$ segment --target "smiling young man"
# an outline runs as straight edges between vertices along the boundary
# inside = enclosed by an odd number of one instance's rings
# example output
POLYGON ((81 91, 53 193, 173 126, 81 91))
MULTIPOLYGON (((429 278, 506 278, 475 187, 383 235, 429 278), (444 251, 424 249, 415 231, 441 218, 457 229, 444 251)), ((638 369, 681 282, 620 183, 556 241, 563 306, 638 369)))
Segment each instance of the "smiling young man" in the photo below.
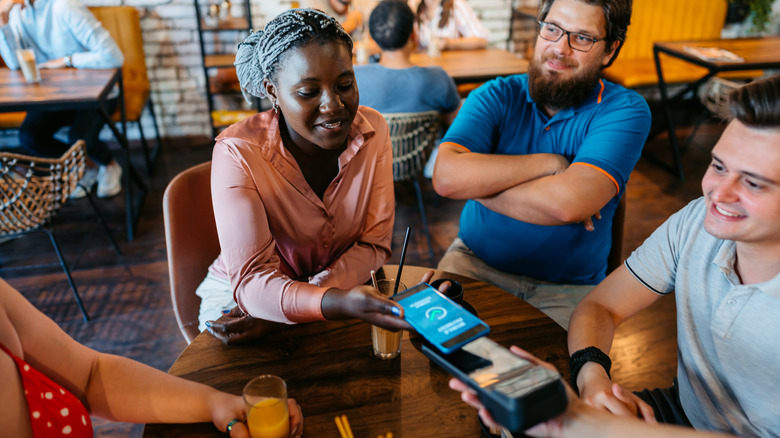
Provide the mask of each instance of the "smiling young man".
POLYGON ((620 415, 651 417, 654 410, 657 421, 692 426, 698 429, 733 433, 740 436, 777 436, 780 432, 780 366, 780 321, 777 317, 780 312, 780 75, 754 82, 733 92, 729 101, 730 122, 712 152, 712 161, 702 181, 703 195, 675 214, 653 233, 620 267, 583 299, 573 314, 569 330, 569 348, 572 360, 572 378, 586 402, 620 415), (615 328, 626 319, 670 292, 675 292, 677 312, 678 372, 672 388, 628 394, 610 381, 608 355, 615 328))
POLYGON ((440 146, 433 178, 434 189, 443 196, 467 201, 461 216, 459 235, 440 262, 439 269, 462 274, 494 284, 528 301, 566 328, 571 312, 581 297, 606 276, 613 216, 630 174, 639 157, 650 127, 650 110, 640 95, 599 78, 601 71, 614 60, 625 37, 631 14, 631 0, 544 0, 539 17, 539 32, 528 74, 492 80, 470 94, 440 146))

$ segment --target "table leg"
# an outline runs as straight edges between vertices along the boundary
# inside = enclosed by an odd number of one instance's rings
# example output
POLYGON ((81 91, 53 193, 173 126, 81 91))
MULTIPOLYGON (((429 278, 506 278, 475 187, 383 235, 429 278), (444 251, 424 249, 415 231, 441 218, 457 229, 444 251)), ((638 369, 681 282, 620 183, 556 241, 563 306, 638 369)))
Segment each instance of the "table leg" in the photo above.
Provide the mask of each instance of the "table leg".
POLYGON ((678 178, 682 181, 686 180, 682 166, 680 152, 676 134, 676 130, 671 110, 670 101, 666 84, 664 80, 663 73, 658 50, 655 47, 653 51, 658 80, 658 84, 666 118, 670 144, 671 145, 673 162, 673 171, 676 171, 678 178))
POLYGON ((117 84, 119 90, 118 103, 120 111, 122 131, 118 130, 113 122, 111 115, 105 109, 102 100, 100 103, 100 112, 115 137, 124 151, 126 169, 123 173, 123 182, 125 190, 126 217, 127 235, 128 241, 133 241, 135 227, 140 216, 140 210, 148 190, 146 185, 140 175, 132 164, 130 150, 126 134, 126 117, 124 101, 123 82, 121 70, 118 75, 117 84), (141 197, 137 212, 134 205, 133 182, 137 184, 141 193, 141 197))

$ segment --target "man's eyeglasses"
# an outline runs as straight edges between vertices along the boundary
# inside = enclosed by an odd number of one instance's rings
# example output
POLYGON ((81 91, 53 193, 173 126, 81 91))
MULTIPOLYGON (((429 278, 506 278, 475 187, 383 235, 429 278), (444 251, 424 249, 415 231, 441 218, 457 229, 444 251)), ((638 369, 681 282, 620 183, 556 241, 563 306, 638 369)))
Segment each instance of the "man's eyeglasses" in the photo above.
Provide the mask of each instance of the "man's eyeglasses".
POLYGON ((564 34, 567 35, 568 45, 574 50, 585 52, 589 52, 596 42, 603 41, 606 39, 604 38, 600 39, 594 38, 584 34, 568 31, 567 31, 556 25, 548 22, 538 21, 539 31, 539 36, 543 39, 552 42, 558 42, 564 34))

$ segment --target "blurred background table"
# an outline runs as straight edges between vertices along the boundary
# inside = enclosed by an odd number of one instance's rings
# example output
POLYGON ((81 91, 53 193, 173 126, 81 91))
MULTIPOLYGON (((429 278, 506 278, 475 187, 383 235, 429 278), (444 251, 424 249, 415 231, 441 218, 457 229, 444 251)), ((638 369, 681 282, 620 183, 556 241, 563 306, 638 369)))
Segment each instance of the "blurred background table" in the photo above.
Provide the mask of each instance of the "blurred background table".
POLYGON ((132 164, 129 147, 126 136, 126 123, 122 75, 122 69, 81 69, 69 68, 40 70, 41 79, 40 83, 29 83, 25 81, 20 70, 13 71, 7 68, 0 68, 0 113, 37 110, 75 110, 93 108, 97 108, 119 144, 123 148, 125 159, 123 177, 123 185, 125 190, 127 234, 128 240, 133 240, 135 227, 147 190, 147 186, 132 164), (121 132, 115 125, 111 115, 106 108, 106 104, 115 86, 120 90, 117 96, 121 115, 121 132), (132 183, 136 183, 142 194, 136 208, 132 183))
POLYGON ((696 90, 702 84, 717 74, 723 72, 745 71, 780 68, 780 37, 761 37, 759 38, 724 39, 700 41, 679 41, 654 43, 653 52, 658 78, 658 84, 666 118, 673 161, 672 170, 681 181, 685 178, 680 157, 681 153, 672 114, 672 103, 692 90, 696 90), (704 76, 690 83, 673 96, 669 96, 668 88, 664 76, 660 53, 706 68, 707 72, 704 76), (741 62, 710 60, 701 58, 687 51, 685 47, 700 48, 715 48, 727 50, 742 58, 741 62))
POLYGON ((429 66, 440 66, 452 77, 456 84, 482 82, 498 77, 526 73, 528 68, 528 61, 518 55, 507 50, 495 48, 473 50, 448 50, 442 51, 441 56, 433 57, 423 52, 416 52, 411 55, 411 62, 416 65, 424 67, 429 66))
MULTIPOLYGON (((333 418, 337 415, 346 414, 356 437, 373 437, 391 432, 398 437, 424 436, 477 437, 482 433, 475 410, 461 401, 460 394, 448 388, 449 375, 431 363, 419 350, 419 336, 404 333, 401 354, 394 360, 382 361, 372 356, 369 324, 356 320, 320 322, 290 326, 258 343, 244 346, 226 346, 207 333, 200 334, 182 354, 170 370, 171 374, 207 384, 230 393, 240 394, 244 385, 255 376, 268 373, 278 375, 287 382, 289 396, 301 403, 304 416, 304 437, 340 437, 333 418)), ((565 330, 541 312, 509 293, 479 281, 438 271, 434 278, 454 278, 464 286, 464 299, 491 328, 490 338, 504 346, 517 345, 554 364, 566 374, 568 357, 565 330)), ((225 437, 212 424, 166 425, 153 424, 145 426, 144 437, 225 437)), ((417 283, 428 268, 405 266, 401 280, 409 287, 417 283)), ((397 266, 389 265, 383 268, 385 278, 394 278, 397 266)))

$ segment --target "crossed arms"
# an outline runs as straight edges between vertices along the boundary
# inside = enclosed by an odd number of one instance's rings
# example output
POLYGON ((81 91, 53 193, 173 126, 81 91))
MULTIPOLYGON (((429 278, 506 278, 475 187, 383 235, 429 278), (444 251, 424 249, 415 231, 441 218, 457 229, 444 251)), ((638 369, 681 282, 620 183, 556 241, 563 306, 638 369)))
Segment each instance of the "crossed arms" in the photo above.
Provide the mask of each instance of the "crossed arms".
POLYGON ((457 199, 474 199, 495 212, 523 221, 540 225, 559 225, 590 220, 618 191, 613 181, 599 170, 585 165, 570 165, 563 156, 554 154, 503 155, 472 153, 455 143, 443 143, 439 149, 433 180, 435 190, 442 196, 457 199))

